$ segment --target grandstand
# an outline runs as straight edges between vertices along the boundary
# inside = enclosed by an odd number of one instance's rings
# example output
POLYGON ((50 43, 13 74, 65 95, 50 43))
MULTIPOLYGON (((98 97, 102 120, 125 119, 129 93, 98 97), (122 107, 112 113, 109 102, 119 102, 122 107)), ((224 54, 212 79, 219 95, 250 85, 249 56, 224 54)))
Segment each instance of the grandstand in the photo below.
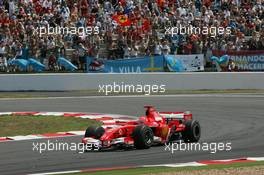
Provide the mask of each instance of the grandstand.
MULTIPOLYGON (((150 56, 169 55, 180 55, 203 54, 205 67, 212 67, 214 64, 210 58, 213 56, 214 51, 235 51, 239 52, 252 51, 264 51, 264 2, 260 0, 159 0, 143 0, 139 1, 125 0, 114 0, 110 1, 92 0, 0 0, 0 64, 2 72, 33 71, 29 68, 22 69, 16 66, 14 59, 26 59, 33 58, 45 66, 45 70, 54 71, 65 70, 65 66, 57 64, 60 57, 65 58, 75 65, 79 70, 85 71, 86 67, 86 57, 102 60, 115 60, 137 58, 150 56), (210 29, 229 29, 222 32, 217 32, 210 30, 206 32, 184 32, 179 29, 176 33, 169 29, 175 28, 180 29, 181 25, 185 27, 190 26, 197 28, 201 28, 206 27, 210 29), (54 28, 63 27, 55 32, 54 28)), ((263 52, 258 52, 259 56, 263 56, 263 52)), ((231 70, 239 70, 235 68, 231 70)))

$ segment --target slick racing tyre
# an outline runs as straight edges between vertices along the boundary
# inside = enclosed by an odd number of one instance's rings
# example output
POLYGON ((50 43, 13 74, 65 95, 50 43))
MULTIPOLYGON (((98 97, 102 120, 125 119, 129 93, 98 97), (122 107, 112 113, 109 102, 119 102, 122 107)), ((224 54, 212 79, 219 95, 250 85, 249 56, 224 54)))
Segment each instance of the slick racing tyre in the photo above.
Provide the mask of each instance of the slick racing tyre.
POLYGON ((182 132, 182 137, 185 143, 186 142, 198 142, 200 138, 201 134, 201 128, 199 122, 195 120, 188 120, 184 122, 185 126, 186 126, 185 131, 182 132))
POLYGON ((140 125, 136 126, 132 134, 132 138, 134 139, 134 145, 136 149, 147 149, 151 147, 153 142, 154 135, 152 129, 149 127, 145 125, 140 125))
POLYGON ((99 139, 104 133, 105 131, 103 127, 99 126, 90 126, 86 129, 85 136, 86 137, 94 137, 95 139, 99 139))

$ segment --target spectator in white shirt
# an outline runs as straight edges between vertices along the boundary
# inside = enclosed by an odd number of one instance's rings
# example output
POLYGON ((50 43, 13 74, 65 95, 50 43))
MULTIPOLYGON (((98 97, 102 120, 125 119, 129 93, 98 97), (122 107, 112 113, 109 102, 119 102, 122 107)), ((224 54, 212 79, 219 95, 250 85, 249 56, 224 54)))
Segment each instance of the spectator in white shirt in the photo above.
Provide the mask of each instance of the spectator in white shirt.
POLYGON ((53 9, 52 8, 52 1, 50 0, 44 0, 43 4, 42 5, 43 8, 47 10, 53 9))
POLYGON ((124 58, 129 58, 131 55, 131 48, 127 45, 126 44, 124 51, 124 58))
POLYGON ((162 53, 163 55, 167 55, 170 54, 170 48, 167 41, 163 41, 162 48, 162 53))
POLYGON ((131 52, 131 57, 137 57, 138 55, 138 50, 137 46, 134 45, 132 48, 130 54, 131 52))
POLYGON ((162 53, 162 47, 160 43, 161 42, 157 42, 155 45, 154 55, 161 55, 162 53))

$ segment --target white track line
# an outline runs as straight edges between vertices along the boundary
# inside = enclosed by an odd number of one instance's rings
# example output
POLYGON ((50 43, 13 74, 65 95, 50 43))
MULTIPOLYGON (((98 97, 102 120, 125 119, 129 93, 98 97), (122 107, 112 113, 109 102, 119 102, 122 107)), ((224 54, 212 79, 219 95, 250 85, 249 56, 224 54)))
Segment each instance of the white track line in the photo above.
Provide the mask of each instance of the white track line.
POLYGON ((190 162, 186 163, 181 163, 167 164, 150 165, 144 165, 141 167, 159 167, 157 166, 164 167, 176 167, 174 168, 178 167, 182 167, 193 166, 206 166, 206 164, 204 164, 196 162, 190 162))
POLYGON ((68 171, 54 172, 44 173, 30 174, 27 175, 50 175, 63 174, 77 173, 81 173, 81 171, 77 170, 73 171, 68 171))
POLYGON ((248 157, 247 160, 260 161, 264 161, 264 157, 248 157))

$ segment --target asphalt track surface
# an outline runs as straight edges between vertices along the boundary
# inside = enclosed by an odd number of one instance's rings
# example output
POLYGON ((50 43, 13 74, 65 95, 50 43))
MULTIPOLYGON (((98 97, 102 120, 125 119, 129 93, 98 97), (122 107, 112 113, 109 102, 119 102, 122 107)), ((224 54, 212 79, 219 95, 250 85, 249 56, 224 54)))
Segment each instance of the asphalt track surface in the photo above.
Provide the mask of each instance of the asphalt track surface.
MULTIPOLYGON (((127 166, 153 164, 175 163, 215 159, 224 159, 246 157, 257 157, 264 156, 264 126, 264 96, 245 95, 239 96, 225 95, 216 97, 210 96, 201 96, 197 95, 185 96, 182 95, 177 97, 135 97, 129 98, 125 97, 103 98, 76 98, 32 99, 0 100, 0 111, 58 111, 81 112, 95 112, 134 115, 138 116, 144 114, 143 106, 147 104, 155 105, 159 111, 183 111, 188 110, 192 111, 195 118, 200 122, 202 129, 202 136, 200 142, 206 142, 210 143, 215 142, 232 142, 232 151, 220 151, 214 154, 207 151, 177 151, 173 154, 165 150, 165 146, 153 147, 147 150, 116 151, 104 152, 91 152, 80 154, 74 151, 69 151, 45 152, 41 154, 36 151, 32 151, 32 147, 33 142, 47 142, 47 140, 37 140, 17 141, 0 143, 0 174, 22 174, 47 172, 76 170, 90 168, 97 168, 119 166, 127 166)), ((57 139, 49 139, 54 142, 80 142, 80 137, 68 137, 57 139)))

